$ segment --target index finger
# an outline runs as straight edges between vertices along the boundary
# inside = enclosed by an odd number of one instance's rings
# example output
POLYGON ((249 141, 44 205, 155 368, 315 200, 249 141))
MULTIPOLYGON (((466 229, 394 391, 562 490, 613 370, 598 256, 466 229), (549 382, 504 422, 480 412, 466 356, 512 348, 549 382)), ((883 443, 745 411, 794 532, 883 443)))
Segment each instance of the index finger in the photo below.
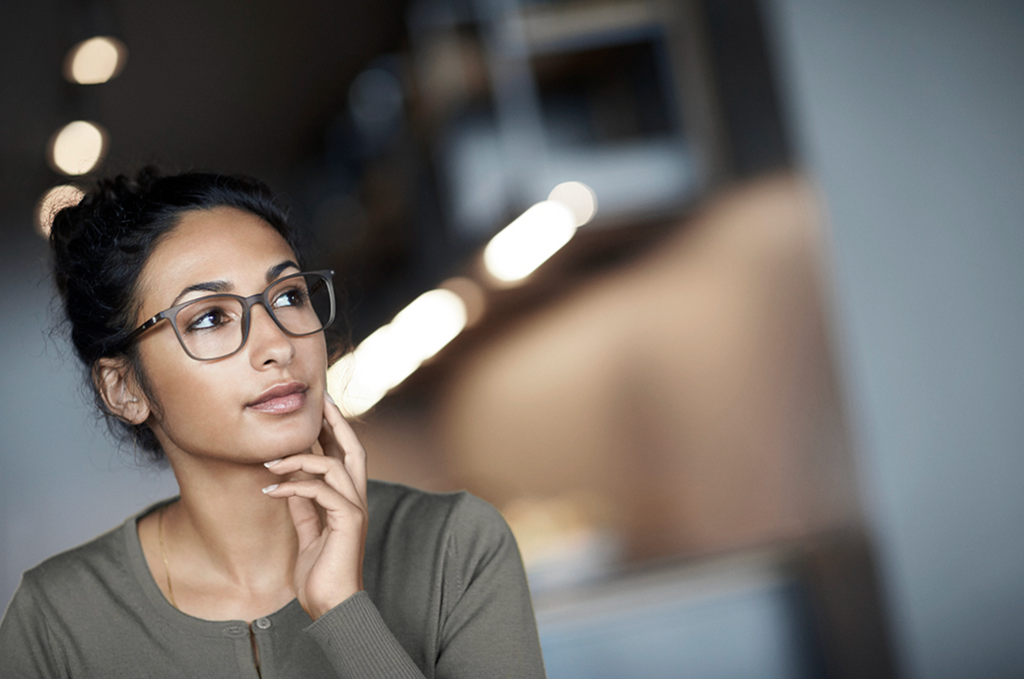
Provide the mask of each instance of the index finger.
MULTIPOLYGON (((366 452, 351 426, 343 416, 340 410, 325 392, 324 418, 331 434, 337 443, 342 454, 340 458, 350 475, 357 491, 364 503, 366 502, 367 473, 366 468, 366 452)), ((333 446, 323 445, 325 454, 333 454, 333 446)))

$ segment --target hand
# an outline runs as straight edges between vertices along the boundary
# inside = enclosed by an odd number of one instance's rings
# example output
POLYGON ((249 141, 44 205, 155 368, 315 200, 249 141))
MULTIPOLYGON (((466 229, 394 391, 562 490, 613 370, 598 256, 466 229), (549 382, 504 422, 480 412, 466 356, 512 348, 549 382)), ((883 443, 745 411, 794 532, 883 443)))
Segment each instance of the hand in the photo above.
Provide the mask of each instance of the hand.
POLYGON ((363 588, 362 569, 368 520, 366 461, 365 451, 338 408, 325 394, 324 419, 318 442, 324 454, 306 453, 294 455, 266 464, 273 473, 283 475, 305 472, 316 476, 308 479, 284 481, 263 491, 272 498, 286 498, 298 538, 298 551, 294 575, 295 590, 300 603, 312 619, 316 619, 363 588))

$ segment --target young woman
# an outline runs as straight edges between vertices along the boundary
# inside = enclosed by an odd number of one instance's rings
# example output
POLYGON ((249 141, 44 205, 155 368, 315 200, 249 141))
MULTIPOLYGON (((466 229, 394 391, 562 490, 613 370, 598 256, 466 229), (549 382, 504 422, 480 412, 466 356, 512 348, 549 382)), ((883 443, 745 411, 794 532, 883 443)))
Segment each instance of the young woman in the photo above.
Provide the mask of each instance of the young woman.
POLYGON ((0 624, 0 674, 4 677, 388 677, 542 677, 544 672, 530 599, 516 543, 501 518, 489 505, 465 493, 435 494, 366 479, 365 451, 326 391, 327 349, 323 331, 335 317, 330 271, 304 271, 288 223, 266 186, 246 178, 194 173, 163 178, 145 171, 136 178, 102 182, 78 204, 56 214, 51 233, 54 273, 77 353, 88 369, 99 405, 117 430, 174 470, 181 496, 153 505, 110 532, 27 571, 0 624))

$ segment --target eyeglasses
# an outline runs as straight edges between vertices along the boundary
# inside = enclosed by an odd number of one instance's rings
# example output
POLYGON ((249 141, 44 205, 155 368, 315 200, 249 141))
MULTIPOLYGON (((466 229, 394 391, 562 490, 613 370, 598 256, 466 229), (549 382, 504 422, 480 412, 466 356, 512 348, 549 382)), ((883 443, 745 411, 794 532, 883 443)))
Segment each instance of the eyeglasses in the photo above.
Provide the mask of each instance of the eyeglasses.
POLYGON ((272 283, 261 293, 246 297, 226 293, 201 297, 170 308, 155 315, 135 329, 125 340, 126 347, 143 333, 165 319, 169 320, 186 354, 193 359, 203 361, 225 358, 239 352, 245 344, 249 333, 252 306, 262 304, 278 327, 290 336, 299 337, 311 335, 323 330, 333 322, 335 313, 335 301, 331 279, 335 271, 324 270, 288 275, 272 283))

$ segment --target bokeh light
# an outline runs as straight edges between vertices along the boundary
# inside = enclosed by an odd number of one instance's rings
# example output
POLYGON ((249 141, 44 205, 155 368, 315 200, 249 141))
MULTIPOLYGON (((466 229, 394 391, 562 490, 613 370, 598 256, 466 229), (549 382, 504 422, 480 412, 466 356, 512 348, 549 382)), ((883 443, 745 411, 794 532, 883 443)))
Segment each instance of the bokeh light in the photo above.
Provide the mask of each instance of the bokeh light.
POLYGON ((594 191, 584 183, 576 181, 568 181, 556 186, 549 195, 548 200, 560 202, 572 211, 576 219, 576 226, 582 226, 593 219, 597 211, 597 200, 594 191))
POLYGON ((361 73, 352 84, 349 91, 349 103, 352 116, 362 128, 370 130, 389 127, 401 116, 403 101, 402 85, 396 76, 382 68, 371 68, 361 73))
POLYGON ((121 41, 111 37, 94 37, 77 44, 68 53, 64 66, 64 77, 71 82, 82 84, 98 84, 106 82, 120 74, 124 67, 127 57, 127 48, 121 41))
POLYGON ((466 325, 467 318, 466 305, 460 296, 448 289, 436 289, 421 295, 395 316, 392 322, 380 328, 370 335, 352 352, 332 366, 328 374, 328 390, 346 415, 353 416, 366 412, 390 390, 400 384, 425 361, 433 356, 459 334, 466 325))
POLYGON ((477 323, 483 316, 486 310, 487 303, 484 291, 478 283, 470 278, 460 276, 448 279, 441 283, 438 287, 442 289, 450 290, 459 296, 465 304, 467 317, 466 326, 471 327, 477 323))
POLYGON ((505 283, 517 282, 527 277, 571 239, 577 228, 576 217, 572 210, 561 202, 549 200, 534 205, 495 236, 484 249, 483 259, 486 271, 498 281, 505 283))
POLYGON ((66 184, 53 187, 46 192, 38 203, 36 210, 36 227, 41 236, 48 237, 53 219, 57 212, 66 207, 79 204, 84 194, 81 189, 71 184, 66 184))
POLYGON ((81 175, 90 172, 102 159, 106 154, 108 134, 97 123, 86 121, 75 121, 68 124, 54 135, 50 144, 49 160, 55 169, 67 175, 81 175))

